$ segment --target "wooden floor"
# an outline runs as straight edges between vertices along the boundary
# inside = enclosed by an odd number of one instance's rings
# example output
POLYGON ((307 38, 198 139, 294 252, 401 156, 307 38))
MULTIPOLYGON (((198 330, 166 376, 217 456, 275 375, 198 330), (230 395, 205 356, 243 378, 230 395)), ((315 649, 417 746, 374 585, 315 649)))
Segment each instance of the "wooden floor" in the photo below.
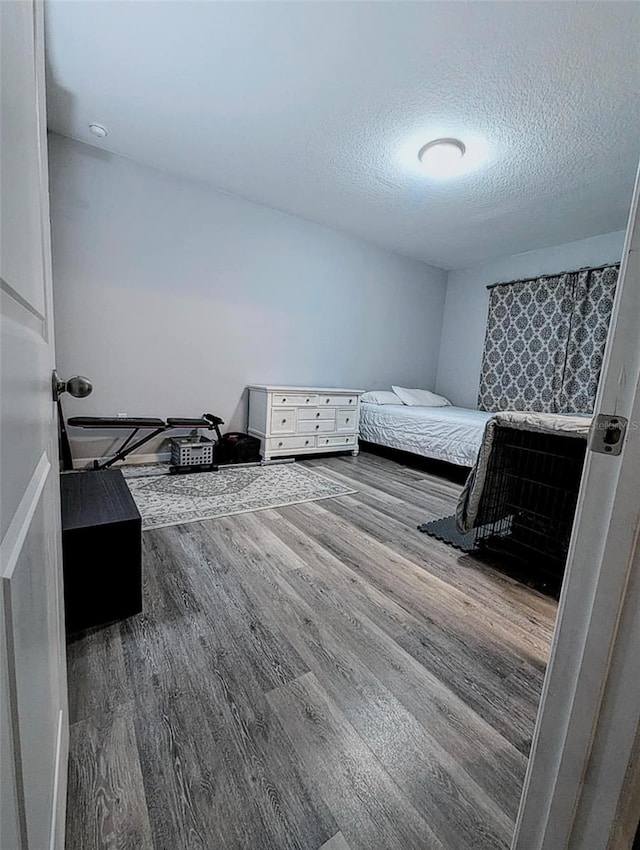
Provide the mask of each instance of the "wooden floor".
POLYGON ((373 455, 310 460, 304 464, 359 490, 355 495, 145 532, 145 614, 75 641, 69 648, 71 734, 67 850, 393 850, 464 850, 508 848, 518 805, 557 604, 416 531, 417 523, 451 514, 461 486, 373 455))

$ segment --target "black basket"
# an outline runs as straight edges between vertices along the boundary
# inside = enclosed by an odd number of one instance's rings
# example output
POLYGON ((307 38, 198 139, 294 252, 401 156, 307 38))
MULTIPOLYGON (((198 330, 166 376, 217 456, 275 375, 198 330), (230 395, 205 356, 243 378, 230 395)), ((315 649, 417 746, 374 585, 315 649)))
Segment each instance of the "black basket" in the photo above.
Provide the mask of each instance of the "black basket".
POLYGON ((221 462, 235 464, 255 462, 259 462, 261 458, 260 451, 260 440, 247 434, 239 432, 228 432, 223 435, 220 448, 221 462))

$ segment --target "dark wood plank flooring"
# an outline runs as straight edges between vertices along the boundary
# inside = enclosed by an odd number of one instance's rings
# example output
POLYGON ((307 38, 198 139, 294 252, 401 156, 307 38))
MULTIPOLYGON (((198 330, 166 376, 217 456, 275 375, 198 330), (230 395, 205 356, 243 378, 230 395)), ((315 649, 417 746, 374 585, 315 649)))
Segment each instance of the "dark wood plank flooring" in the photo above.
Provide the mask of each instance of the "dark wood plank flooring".
POLYGON ((556 603, 415 530, 418 523, 452 513, 460 485, 370 454, 357 457, 317 458, 304 464, 359 491, 349 496, 144 533, 145 614, 79 638, 69 645, 71 741, 68 806, 67 850, 453 850, 507 850, 512 835, 556 611, 556 603))

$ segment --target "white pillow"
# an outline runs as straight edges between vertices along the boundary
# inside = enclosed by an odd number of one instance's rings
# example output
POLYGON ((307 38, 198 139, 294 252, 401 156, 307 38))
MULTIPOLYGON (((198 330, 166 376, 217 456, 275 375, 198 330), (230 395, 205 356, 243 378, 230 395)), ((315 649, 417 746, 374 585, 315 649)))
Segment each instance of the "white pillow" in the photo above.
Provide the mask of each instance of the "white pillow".
POLYGON ((444 397, 426 390, 418 389, 412 389, 395 386, 391 388, 404 405, 414 406, 437 407, 450 406, 451 402, 444 397))
POLYGON ((361 402, 380 405, 398 404, 402 404, 402 402, 398 396, 393 392, 389 391, 368 391, 361 395, 361 402))

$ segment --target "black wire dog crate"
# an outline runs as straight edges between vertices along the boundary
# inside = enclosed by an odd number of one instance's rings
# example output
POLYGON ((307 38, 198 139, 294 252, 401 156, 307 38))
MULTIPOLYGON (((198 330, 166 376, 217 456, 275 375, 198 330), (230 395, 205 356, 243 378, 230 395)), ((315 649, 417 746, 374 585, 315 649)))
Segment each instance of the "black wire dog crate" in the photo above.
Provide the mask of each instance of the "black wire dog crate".
POLYGON ((508 563, 508 571, 541 588, 555 593, 559 591, 564 573, 586 448, 585 438, 554 433, 540 433, 504 427, 497 428, 479 512, 490 521, 476 529, 476 545, 488 555, 497 557, 504 568, 508 563))

